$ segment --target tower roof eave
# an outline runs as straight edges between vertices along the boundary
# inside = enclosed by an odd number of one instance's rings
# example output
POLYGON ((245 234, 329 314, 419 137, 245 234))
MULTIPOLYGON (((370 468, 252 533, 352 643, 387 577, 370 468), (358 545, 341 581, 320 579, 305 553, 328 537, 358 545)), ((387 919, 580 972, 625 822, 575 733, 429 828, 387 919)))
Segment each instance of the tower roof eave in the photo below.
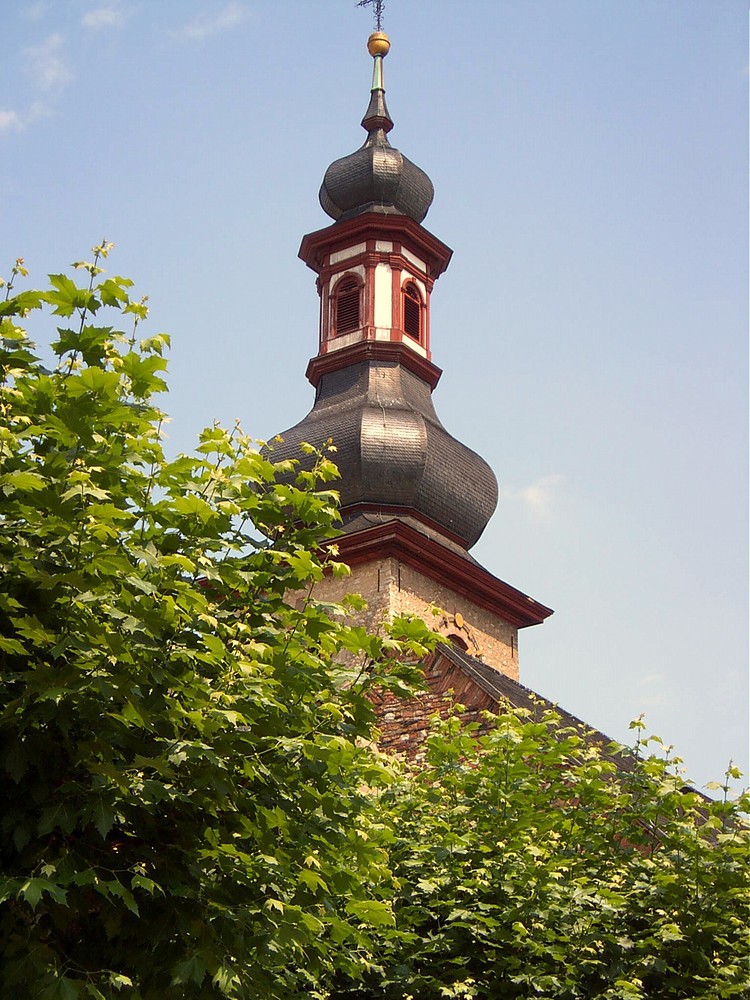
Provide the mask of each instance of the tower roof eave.
POLYGON ((460 594, 514 626, 522 628, 540 624, 554 613, 551 609, 496 577, 469 556, 459 555, 402 521, 395 518, 372 528, 337 537, 333 542, 337 547, 341 561, 353 566, 390 556, 394 556, 424 575, 460 594))

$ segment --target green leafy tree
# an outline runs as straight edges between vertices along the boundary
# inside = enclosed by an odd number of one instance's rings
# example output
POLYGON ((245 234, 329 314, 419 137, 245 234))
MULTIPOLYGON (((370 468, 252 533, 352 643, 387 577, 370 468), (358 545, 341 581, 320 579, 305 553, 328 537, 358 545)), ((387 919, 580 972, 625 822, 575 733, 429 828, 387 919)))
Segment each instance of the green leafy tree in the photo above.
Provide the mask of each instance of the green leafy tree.
POLYGON ((581 727, 565 724, 557 712, 512 710, 464 727, 456 716, 438 724, 428 743, 427 762, 385 793, 398 833, 390 859, 400 886, 393 901, 397 924, 383 935, 377 973, 349 987, 340 981, 337 997, 396 998, 604 998, 677 1000, 749 997, 750 840, 743 819, 750 805, 746 794, 730 802, 727 783, 740 775, 731 767, 719 802, 687 788, 670 754, 646 755, 650 739, 639 738, 632 756, 617 746, 604 747, 581 727))
POLYGON ((336 533, 336 497, 327 485, 337 473, 327 455, 314 454, 309 472, 274 464, 239 431, 212 427, 202 433, 196 454, 166 461, 160 444, 163 415, 153 400, 163 389, 165 335, 137 339, 147 306, 132 297, 132 282, 101 270, 112 245, 102 243, 91 262, 76 263, 86 282, 56 273, 45 291, 14 291, 26 269, 17 261, 0 308, 0 525, 0 996, 11 998, 233 998, 314 996, 318 980, 337 968, 356 978, 367 968, 372 927, 392 923, 385 824, 371 790, 390 780, 388 768, 368 747, 372 717, 367 685, 401 682, 405 655, 423 656, 430 635, 421 623, 398 622, 391 637, 376 639, 351 624, 350 608, 320 605, 311 593, 324 572, 344 573, 347 568, 320 556, 320 542, 336 533), (41 309, 59 318, 52 368, 44 367, 24 329, 24 317, 41 309), (335 659, 343 651, 368 668, 344 683, 335 659))
POLYGON ((314 600, 315 584, 325 572, 346 573, 320 545, 336 533, 335 468, 327 455, 311 451, 304 469, 272 461, 239 431, 212 427, 202 434, 195 455, 165 460, 161 440, 165 336, 137 339, 147 306, 131 297, 132 282, 101 271, 111 246, 103 243, 79 268, 88 278, 82 286, 60 273, 45 291, 14 291, 26 269, 17 261, 0 312, 0 995, 8 998, 163 1000, 274 998, 625 998, 748 997, 748 799, 711 801, 686 789, 668 757, 647 757, 641 736, 634 756, 603 746, 553 713, 511 710, 466 727, 455 717, 437 723, 419 768, 393 763, 372 750, 371 686, 407 690, 415 675, 408 661, 425 657, 433 641, 422 622, 400 621, 378 638, 354 624, 361 601, 331 607, 314 600), (60 319, 51 367, 45 367, 23 329, 26 315, 47 310, 60 319))

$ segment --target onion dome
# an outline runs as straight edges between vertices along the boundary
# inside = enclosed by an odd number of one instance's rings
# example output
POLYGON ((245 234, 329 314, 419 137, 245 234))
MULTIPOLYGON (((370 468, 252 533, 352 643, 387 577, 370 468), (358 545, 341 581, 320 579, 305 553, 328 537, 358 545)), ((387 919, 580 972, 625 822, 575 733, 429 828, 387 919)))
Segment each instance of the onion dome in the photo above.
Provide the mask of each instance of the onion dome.
POLYGON ((433 199, 434 189, 429 176, 390 144, 386 134, 394 127, 385 100, 382 62, 390 47, 390 41, 383 32, 374 32, 368 40, 368 49, 374 60, 373 78, 370 101, 361 125, 369 133, 364 144, 358 151, 333 162, 327 169, 319 194, 320 203, 325 212, 335 220, 343 220, 367 212, 405 215, 419 223, 425 218, 433 199))
POLYGON ((283 433, 272 446, 273 461, 301 457, 300 445, 304 442, 320 447, 331 439, 337 448, 334 458, 342 477, 331 485, 339 491, 344 532, 356 531, 363 526, 363 519, 381 522, 392 517, 417 523, 425 533, 468 549, 476 542, 494 512, 498 498, 497 481, 488 464, 481 457, 450 435, 439 421, 433 405, 430 385, 404 364, 379 358, 359 361, 320 376, 314 407, 300 423, 283 433))

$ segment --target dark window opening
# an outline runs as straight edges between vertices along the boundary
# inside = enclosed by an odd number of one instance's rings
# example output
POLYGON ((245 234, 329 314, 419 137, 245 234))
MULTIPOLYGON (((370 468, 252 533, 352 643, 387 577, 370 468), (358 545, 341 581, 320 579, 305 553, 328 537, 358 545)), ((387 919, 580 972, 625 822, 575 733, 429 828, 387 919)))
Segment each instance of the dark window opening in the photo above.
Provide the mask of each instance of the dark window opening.
POLYGON ((420 339, 421 327, 421 299, 418 291, 416 287, 413 283, 408 283, 404 288, 404 330, 406 334, 418 340, 420 339))
POLYGON ((335 334, 340 334, 357 329, 360 324, 360 292, 358 283, 352 278, 346 278, 338 284, 336 291, 335 334))

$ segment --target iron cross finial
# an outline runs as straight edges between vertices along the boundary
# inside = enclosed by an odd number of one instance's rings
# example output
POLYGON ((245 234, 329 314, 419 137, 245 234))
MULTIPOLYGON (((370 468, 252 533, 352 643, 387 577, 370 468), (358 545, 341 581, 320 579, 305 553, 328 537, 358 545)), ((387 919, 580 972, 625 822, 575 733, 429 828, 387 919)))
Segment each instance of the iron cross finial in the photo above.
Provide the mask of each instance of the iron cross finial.
POLYGON ((385 0, 358 0, 357 7, 365 7, 372 6, 373 10, 376 31, 382 31, 382 25, 383 13, 385 6, 385 0))

